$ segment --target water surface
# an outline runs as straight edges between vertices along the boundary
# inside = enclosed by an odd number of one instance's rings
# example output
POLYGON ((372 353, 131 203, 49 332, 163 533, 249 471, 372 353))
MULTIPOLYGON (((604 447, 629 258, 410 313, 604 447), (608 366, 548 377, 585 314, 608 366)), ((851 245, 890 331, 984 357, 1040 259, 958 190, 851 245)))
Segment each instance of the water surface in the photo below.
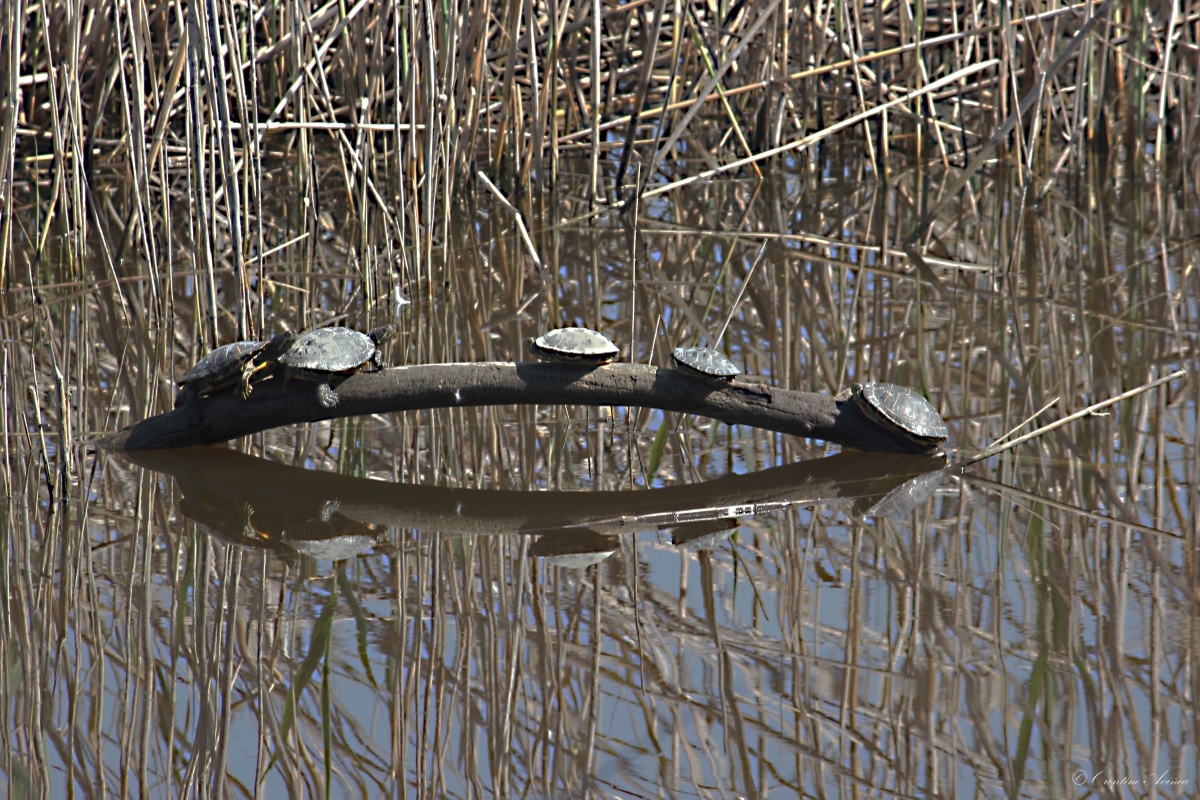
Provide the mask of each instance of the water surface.
MULTIPOLYGON (((51 795, 432 797, 1194 796, 1197 779, 1197 397, 1187 377, 961 471, 946 472, 897 499, 891 494, 944 460, 851 452, 778 434, 644 409, 519 406, 416 412, 276 429, 218 449, 121 455, 95 449, 93 437, 171 408, 175 380, 212 345, 237 338, 236 277, 226 269, 208 286, 181 240, 171 273, 89 263, 83 277, 49 264, 9 288, 4 301, 5 585, 0 689, 8 723, 0 769, 10 790, 43 785, 51 795)), ((633 360, 667 367, 671 347, 713 342, 733 309, 721 346, 753 381, 831 395, 867 379, 916 387, 948 421, 950 460, 966 458, 1033 417, 1048 422, 1183 367, 1197 374, 1195 187, 1182 180, 1150 186, 1099 161, 1034 208, 1009 173, 995 174, 932 233, 925 250, 941 286, 919 280, 898 247, 937 178, 912 167, 881 183, 865 164, 832 148, 774 165, 762 183, 747 177, 700 185, 641 206, 638 214, 571 221, 588 211, 566 191, 526 212, 544 270, 534 267, 507 211, 488 200, 457 203, 439 250, 422 256, 351 247, 354 217, 331 196, 334 224, 319 242, 275 254, 249 311, 266 333, 341 319, 361 329, 394 320, 400 327, 388 364, 525 359, 525 338, 575 323, 603 330, 633 360)))

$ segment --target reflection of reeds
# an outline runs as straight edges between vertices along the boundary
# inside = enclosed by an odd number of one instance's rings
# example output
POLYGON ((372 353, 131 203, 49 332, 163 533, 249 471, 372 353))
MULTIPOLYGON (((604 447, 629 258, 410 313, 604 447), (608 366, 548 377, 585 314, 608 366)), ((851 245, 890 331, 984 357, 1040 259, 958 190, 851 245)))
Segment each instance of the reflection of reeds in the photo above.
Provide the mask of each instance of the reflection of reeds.
MULTIPOLYGON (((360 328, 394 315, 404 324, 390 363, 521 358, 524 337, 564 323, 604 328, 640 362, 710 337, 745 291, 721 346, 748 375, 794 389, 835 392, 863 378, 919 386, 940 408, 962 450, 975 452, 1059 395, 1058 417, 1182 366, 1196 374, 1195 105, 1195 8, 1178 4, 1118 3, 1034 99, 984 168, 955 193, 948 190, 1100 5, 1005 5, 563 1, 253 4, 0 3, 0 540, 5 609, 0 614, 0 794, 88 795, 569 794, 851 794, 1042 796, 1071 793, 1074 770, 1136 778, 1165 771, 1196 786, 1197 405, 1190 385, 1135 398, 995 460, 902 519, 857 520, 840 504, 743 524, 726 548, 689 556, 648 532, 585 572, 529 560, 520 537, 437 538, 406 530, 350 565, 288 560, 212 540, 185 518, 173 484, 86 449, 86 438, 170 407, 174 379, 216 343, 345 316, 360 328), (902 245, 928 211, 938 212, 920 244, 930 272, 917 274, 902 245), (483 171, 528 224, 528 243, 477 182, 483 171), (640 195, 635 211, 586 215, 640 195), (746 280, 762 240, 770 240, 762 265, 746 280)), ((474 407, 270 431, 245 445, 279 461, 412 483, 511 489, 632 489, 821 455, 819 447, 780 436, 632 409, 474 407)))

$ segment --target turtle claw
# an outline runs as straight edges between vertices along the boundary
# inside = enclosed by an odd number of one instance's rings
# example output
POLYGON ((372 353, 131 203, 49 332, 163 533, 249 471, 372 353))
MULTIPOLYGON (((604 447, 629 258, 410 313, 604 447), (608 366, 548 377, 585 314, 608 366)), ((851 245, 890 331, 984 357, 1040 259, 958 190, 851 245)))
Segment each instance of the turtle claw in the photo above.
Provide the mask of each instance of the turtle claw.
POLYGON ((248 400, 252 392, 252 388, 251 379, 254 373, 253 368, 243 371, 239 384, 239 392, 240 396, 243 401, 248 400))
POLYGON ((321 383, 317 388, 317 398, 322 407, 329 409, 335 408, 339 404, 339 399, 336 393, 328 383, 321 383))

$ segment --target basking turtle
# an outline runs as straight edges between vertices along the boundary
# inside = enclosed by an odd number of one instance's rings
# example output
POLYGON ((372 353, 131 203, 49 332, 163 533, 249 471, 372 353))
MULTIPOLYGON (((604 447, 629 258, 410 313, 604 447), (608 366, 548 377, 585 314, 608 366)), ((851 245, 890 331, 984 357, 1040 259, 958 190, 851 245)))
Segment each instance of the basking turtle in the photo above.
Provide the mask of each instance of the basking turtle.
POLYGON ((273 364, 297 339, 292 331, 275 335, 270 341, 240 341, 222 346, 214 350, 193 366, 179 383, 180 390, 177 394, 174 405, 178 408, 184 404, 189 397, 200 397, 225 388, 239 382, 241 399, 247 399, 252 391, 251 379, 255 373, 273 364))
POLYGON ((377 359, 379 346, 395 335, 397 329, 394 324, 388 324, 365 334, 342 327, 330 327, 317 329, 302 336, 279 360, 286 370, 287 379, 296 378, 320 382, 316 394, 322 407, 333 409, 339 402, 337 395, 328 383, 335 376, 347 376, 356 372, 369 362, 382 369, 377 359))
POLYGON ((685 374, 716 381, 730 381, 741 372, 725 355, 715 349, 697 346, 676 348, 672 354, 672 360, 677 370, 685 374))
POLYGON ((948 429, 935 407, 924 397, 912 389, 888 383, 855 384, 852 388, 852 398, 867 416, 891 432, 923 446, 932 446, 948 439, 948 429))
POLYGON ((532 354, 542 359, 561 363, 599 365, 611 362, 619 355, 619 348, 601 333, 590 329, 575 327, 567 327, 550 331, 537 339, 530 338, 527 342, 528 348, 532 354))

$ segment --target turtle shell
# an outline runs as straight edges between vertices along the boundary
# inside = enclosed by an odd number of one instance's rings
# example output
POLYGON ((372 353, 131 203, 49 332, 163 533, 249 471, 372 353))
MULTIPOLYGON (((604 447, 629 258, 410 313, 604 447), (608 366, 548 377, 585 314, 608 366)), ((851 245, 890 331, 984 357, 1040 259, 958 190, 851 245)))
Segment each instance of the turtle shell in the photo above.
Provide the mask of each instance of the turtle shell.
POLYGON ((188 386, 197 394, 213 391, 231 384, 239 378, 245 365, 267 346, 267 341, 239 341, 219 347, 211 352, 189 370, 178 385, 182 387, 188 386))
POLYGON ((866 414, 876 421, 919 443, 930 444, 944 441, 948 436, 948 429, 935 407, 925 398, 913 389, 888 383, 854 384, 852 393, 866 414))
POLYGON ((600 332, 584 328, 567 327, 550 331, 542 336, 528 341, 528 347, 534 355, 549 360, 570 363, 604 364, 613 361, 619 354, 619 348, 600 332))
POLYGON ((323 373, 335 373, 346 372, 360 368, 374 356, 376 349, 376 340, 365 334, 342 327, 330 327, 314 330, 304 335, 285 353, 278 360, 290 370, 323 373))
POLYGON ((739 374, 740 370, 723 354, 715 349, 697 346, 676 348, 672 354, 672 359, 677 369, 683 373, 701 377, 729 381, 739 374))
POLYGON ((298 553, 315 559, 337 561, 353 558, 361 552, 371 546, 377 544, 377 539, 371 536, 362 534, 346 534, 327 539, 300 540, 287 538, 282 540, 298 553))
POLYGON ((240 380, 242 399, 247 399, 252 391, 251 379, 259 371, 268 367, 291 346, 295 339, 295 333, 285 332, 275 336, 267 342, 245 341, 237 342, 217 348, 194 366, 179 383, 181 390, 176 398, 176 407, 185 402, 189 393, 200 396, 222 389, 240 380))

